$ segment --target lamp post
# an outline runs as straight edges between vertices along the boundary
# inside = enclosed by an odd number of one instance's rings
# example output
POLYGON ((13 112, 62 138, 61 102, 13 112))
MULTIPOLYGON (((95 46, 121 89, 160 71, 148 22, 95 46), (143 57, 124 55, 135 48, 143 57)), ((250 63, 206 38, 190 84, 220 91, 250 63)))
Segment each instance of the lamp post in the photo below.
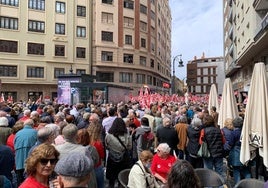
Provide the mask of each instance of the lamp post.
POLYGON ((172 94, 176 93, 175 92, 175 63, 177 59, 179 63, 178 67, 184 67, 182 59, 181 60, 182 54, 180 54, 176 56, 173 58, 173 69, 172 84, 172 94))

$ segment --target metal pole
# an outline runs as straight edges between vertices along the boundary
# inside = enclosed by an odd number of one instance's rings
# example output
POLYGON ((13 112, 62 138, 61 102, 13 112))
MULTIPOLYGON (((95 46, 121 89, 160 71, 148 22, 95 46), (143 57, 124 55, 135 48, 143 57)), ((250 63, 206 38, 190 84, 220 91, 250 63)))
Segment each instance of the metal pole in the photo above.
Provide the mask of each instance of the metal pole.
POLYGON ((175 92, 175 62, 178 57, 180 57, 180 60, 181 64, 179 65, 180 67, 183 66, 183 63, 181 59, 182 54, 180 54, 178 55, 173 58, 173 68, 172 83, 172 94, 176 93, 175 92))

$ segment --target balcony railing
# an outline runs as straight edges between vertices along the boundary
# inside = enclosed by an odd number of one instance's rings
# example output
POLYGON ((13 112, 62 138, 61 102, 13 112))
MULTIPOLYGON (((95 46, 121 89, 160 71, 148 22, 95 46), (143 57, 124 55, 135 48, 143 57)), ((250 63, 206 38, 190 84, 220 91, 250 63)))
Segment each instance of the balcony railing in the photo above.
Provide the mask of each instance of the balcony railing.
POLYGON ((268 4, 267 0, 255 0, 253 3, 253 7, 254 7, 256 11, 263 10, 267 10, 268 8, 268 4))

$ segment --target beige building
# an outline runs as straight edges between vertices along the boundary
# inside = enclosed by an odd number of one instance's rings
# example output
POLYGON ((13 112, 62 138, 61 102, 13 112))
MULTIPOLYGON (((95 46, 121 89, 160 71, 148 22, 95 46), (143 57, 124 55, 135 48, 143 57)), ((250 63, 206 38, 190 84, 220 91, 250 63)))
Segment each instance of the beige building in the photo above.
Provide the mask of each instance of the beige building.
POLYGON ((266 69, 268 72, 268 35, 267 31, 268 25, 268 0, 223 0, 224 16, 224 50, 225 72, 227 77, 230 77, 233 83, 234 90, 238 92, 247 92, 250 86, 250 82, 255 62, 264 62, 266 65, 266 69))
POLYGON ((15 100, 27 100, 30 98, 37 99, 41 94, 45 97, 50 99, 57 96, 57 76, 61 74, 69 73, 70 68, 75 73, 85 73, 89 74, 92 71, 89 63, 91 59, 91 10, 91 2, 86 0, 70 1, 65 0, 57 1, 34 0, 22 1, 17 0, 11 1, 6 1, 1 1, 0 8, 0 76, 2 83, 1 91, 5 96, 12 95, 15 100))
POLYGON ((140 89, 145 84, 151 88, 151 91, 156 91, 169 90, 162 87, 164 83, 170 83, 171 36, 171 14, 168 1, 164 0, 119 0, 115 1, 111 0, 96 1, 93 5, 93 49, 92 74, 96 76, 97 82, 110 82, 118 85, 131 87, 133 90, 133 95, 136 95, 140 89))
POLYGON ((148 85, 152 90, 162 89, 162 84, 170 81, 171 27, 171 15, 168 1, 162 0, 134 0, 120 0, 116 1, 110 0, 93 1, 87 0, 62 0, 58 1, 52 0, 5 0, 0 2, 0 66, 1 92, 7 97, 12 96, 14 100, 27 100, 31 98, 36 99, 41 95, 47 98, 51 99, 57 96, 57 76, 63 74, 83 74, 96 75, 96 81, 131 87, 135 93, 144 84, 148 85))

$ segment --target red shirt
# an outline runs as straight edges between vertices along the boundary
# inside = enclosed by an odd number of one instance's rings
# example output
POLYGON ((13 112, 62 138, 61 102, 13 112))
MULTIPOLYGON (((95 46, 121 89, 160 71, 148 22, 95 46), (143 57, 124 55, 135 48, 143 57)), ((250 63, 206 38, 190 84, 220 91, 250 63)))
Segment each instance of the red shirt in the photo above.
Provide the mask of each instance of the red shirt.
POLYGON ((176 158, 172 155, 170 155, 165 159, 160 158, 156 153, 153 158, 151 166, 151 170, 153 174, 157 173, 162 177, 166 179, 167 179, 167 176, 172 166, 176 160, 176 158))
POLYGON ((15 153, 14 144, 15 134, 13 134, 9 135, 9 137, 7 139, 6 145, 10 147, 13 152, 15 153))
POLYGON ((20 188, 49 188, 49 186, 46 186, 37 181, 33 176, 29 176, 19 187, 20 188))
POLYGON ((101 141, 97 141, 93 143, 93 145, 96 149, 99 155, 99 161, 96 165, 96 167, 98 167, 102 164, 101 163, 105 156, 104 148, 102 142, 101 141))

